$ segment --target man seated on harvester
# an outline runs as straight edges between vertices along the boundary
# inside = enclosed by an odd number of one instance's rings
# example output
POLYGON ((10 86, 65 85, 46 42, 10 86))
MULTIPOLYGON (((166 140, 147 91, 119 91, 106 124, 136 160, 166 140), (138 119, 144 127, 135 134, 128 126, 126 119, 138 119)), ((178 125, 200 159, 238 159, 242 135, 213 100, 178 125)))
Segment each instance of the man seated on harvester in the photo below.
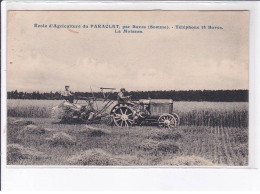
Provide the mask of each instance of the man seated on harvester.
POLYGON ((67 84, 65 87, 65 91, 63 91, 62 95, 64 99, 73 104, 73 99, 74 101, 73 97, 73 93, 69 90, 69 86, 67 84))
POLYGON ((94 99, 92 99, 88 101, 88 105, 82 105, 75 103, 74 102, 74 97, 73 93, 69 90, 69 86, 67 84, 65 87, 65 91, 63 91, 62 95, 65 100, 67 101, 63 103, 64 108, 65 107, 68 107, 73 110, 75 111, 73 117, 74 118, 78 118, 78 114, 79 112, 81 116, 87 117, 89 121, 93 120, 99 116, 100 115, 97 115, 95 110, 94 107, 94 99))
POLYGON ((69 107, 73 109, 78 109, 83 107, 80 105, 74 104, 74 96, 73 94, 69 89, 70 86, 66 85, 65 88, 65 89, 62 93, 62 97, 67 101, 63 103, 62 103, 64 107, 69 107))

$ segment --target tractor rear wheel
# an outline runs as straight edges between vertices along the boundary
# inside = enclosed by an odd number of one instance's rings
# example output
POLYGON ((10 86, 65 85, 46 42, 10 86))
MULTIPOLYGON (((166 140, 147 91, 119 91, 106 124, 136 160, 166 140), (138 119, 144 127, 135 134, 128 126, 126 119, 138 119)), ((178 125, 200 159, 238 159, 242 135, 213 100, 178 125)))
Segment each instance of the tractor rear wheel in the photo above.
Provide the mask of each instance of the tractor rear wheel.
POLYGON ((119 127, 129 127, 133 125, 134 123, 134 112, 131 106, 127 105, 129 104, 122 103, 117 105, 111 110, 111 114, 113 118, 114 124, 119 127))

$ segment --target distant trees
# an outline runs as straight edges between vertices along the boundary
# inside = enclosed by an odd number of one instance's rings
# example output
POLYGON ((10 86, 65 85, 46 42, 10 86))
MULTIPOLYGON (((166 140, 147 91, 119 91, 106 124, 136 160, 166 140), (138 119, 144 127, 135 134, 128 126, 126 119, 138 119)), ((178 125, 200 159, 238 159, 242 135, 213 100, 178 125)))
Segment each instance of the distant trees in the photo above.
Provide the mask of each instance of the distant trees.
POLYGON ((42 100, 40 99, 53 100, 57 100, 62 99, 62 95, 58 92, 53 93, 52 91, 50 92, 40 93, 39 91, 35 91, 30 93, 26 92, 18 92, 16 89, 15 91, 7 92, 7 98, 10 99, 35 99, 42 100))
POLYGON ((172 99, 175 101, 213 101, 218 102, 216 101, 229 102, 234 102, 232 101, 241 102, 247 102, 248 100, 248 90, 190 90, 188 91, 151 91, 133 92, 129 92, 129 94, 133 96, 132 97, 137 99, 150 97, 156 99, 172 99))
MULTIPOLYGON (((131 95, 133 99, 146 99, 149 97, 153 99, 172 99, 175 101, 198 101, 231 102, 248 102, 248 90, 198 90, 180 91, 176 91, 172 90, 170 91, 135 91, 127 92, 126 96, 127 95, 131 95)), ((60 92, 47 92, 41 93, 38 91, 30 92, 32 93, 26 92, 18 92, 17 90, 11 91, 7 93, 7 99, 27 99, 50 100, 58 100, 63 98, 60 92)), ((93 94, 89 92, 75 92, 75 98, 80 100, 80 97, 89 97, 93 96, 93 94)), ((95 92, 94 96, 101 99, 104 95, 100 92, 95 92)), ((116 99, 117 93, 115 92, 110 95, 109 99, 116 99)))

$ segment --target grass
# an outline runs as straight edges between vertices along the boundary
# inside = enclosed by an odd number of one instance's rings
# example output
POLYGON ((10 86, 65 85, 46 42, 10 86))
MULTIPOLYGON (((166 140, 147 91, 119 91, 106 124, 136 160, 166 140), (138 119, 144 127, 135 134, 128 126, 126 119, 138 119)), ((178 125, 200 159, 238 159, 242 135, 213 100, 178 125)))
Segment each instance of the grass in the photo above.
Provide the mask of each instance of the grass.
POLYGON ((197 126, 181 126, 174 131, 162 130, 154 126, 147 126, 127 128, 123 129, 99 124, 94 124, 90 126, 76 124, 55 124, 51 118, 8 118, 7 142, 9 147, 13 145, 20 146, 20 149, 8 150, 8 164, 19 165, 77 165, 132 166, 172 166, 170 165, 179 166, 191 165, 200 166, 217 166, 221 165, 228 166, 244 166, 248 165, 248 129, 240 127, 219 127, 197 126), (22 134, 31 127, 34 129, 21 137, 22 134), (38 133, 38 129, 45 132, 38 133), (20 119, 20 123, 15 122, 20 119))

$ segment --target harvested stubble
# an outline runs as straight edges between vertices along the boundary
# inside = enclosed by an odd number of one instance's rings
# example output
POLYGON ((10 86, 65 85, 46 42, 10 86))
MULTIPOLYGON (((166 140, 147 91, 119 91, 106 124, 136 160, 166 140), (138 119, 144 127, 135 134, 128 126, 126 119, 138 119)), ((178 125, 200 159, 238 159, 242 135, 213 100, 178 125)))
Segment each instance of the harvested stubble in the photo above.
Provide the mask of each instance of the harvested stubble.
POLYGON ((235 143, 236 142, 241 143, 243 144, 248 142, 248 131, 244 130, 237 130, 235 131, 234 131, 232 135, 233 135, 235 143))
POLYGON ((21 145, 17 144, 9 144, 7 147, 7 160, 8 164, 11 164, 18 161, 18 160, 27 159, 32 159, 36 160, 49 158, 44 153, 40 152, 35 149, 26 147, 26 148, 21 145))
POLYGON ((87 125, 86 124, 85 128, 81 129, 80 132, 85 132, 89 134, 89 136, 94 137, 98 137, 106 135, 110 135, 112 132, 110 130, 103 128, 98 128, 87 125))
POLYGON ((238 155, 240 155, 244 157, 247 157, 248 155, 248 143, 245 143, 241 144, 234 148, 234 153, 238 155))
POLYGON ((9 143, 22 143, 22 142, 27 146, 32 147, 36 146, 41 145, 46 142, 45 138, 49 136, 55 132, 55 130, 51 128, 46 128, 41 125, 30 124, 30 125, 21 126, 17 127, 16 125, 9 125, 9 127, 8 129, 12 135, 11 140, 9 135, 9 143))
POLYGON ((181 138, 182 136, 181 132, 177 131, 151 131, 153 132, 149 134, 149 132, 147 137, 155 140, 167 140, 167 139, 171 140, 175 140, 175 141, 181 138))
MULTIPOLYGON (((63 159, 78 153, 84 152, 84 150, 97 149, 101 149, 113 155, 111 156, 133 155, 144 161, 137 163, 134 162, 130 165, 158 165, 162 160, 166 160, 176 156, 193 156, 205 157, 213 162, 213 166, 222 164, 232 166, 244 166, 248 165, 248 144, 241 143, 248 139, 248 129, 242 128, 194 127, 180 126, 176 132, 181 132, 181 138, 177 140, 168 138, 167 135, 171 131, 162 131, 154 127, 146 127, 146 126, 121 129, 114 127, 109 127, 105 125, 91 125, 91 127, 105 128, 112 132, 110 135, 103 135, 99 137, 92 137, 89 132, 84 132, 92 130, 86 129, 86 125, 75 125, 51 124, 52 120, 48 119, 41 120, 36 118, 34 121, 38 126, 49 127, 52 132, 41 135, 34 134, 18 139, 17 134, 26 126, 20 126, 8 123, 8 144, 17 143, 26 147, 33 147, 46 153, 52 157, 48 160, 48 164, 54 165, 61 164, 69 164, 63 159), (54 147, 55 143, 52 139, 54 133, 60 131, 65 132, 69 135, 76 138, 76 144, 71 146, 66 144, 54 147), (158 142, 167 142, 175 144, 179 148, 176 154, 169 151, 168 146, 164 146, 166 151, 161 151, 158 142), (45 141, 48 136, 51 141, 45 141)), ((34 161, 24 160, 22 164, 46 164, 46 160, 36 160, 34 161)), ((11 164, 21 164, 21 161, 11 164)), ((171 134, 176 134, 173 130, 171 134)))
POLYGON ((31 124, 26 126, 25 127, 17 133, 20 135, 35 134, 44 134, 46 132, 44 128, 36 125, 31 124))
POLYGON ((161 152, 164 153, 175 153, 179 150, 179 146, 174 142, 170 140, 162 141, 158 141, 150 139, 147 139, 143 141, 136 147, 144 151, 149 151, 155 153, 161 152))
POLYGON ((204 158, 199 157, 195 156, 181 156, 179 157, 175 157, 171 159, 164 160, 158 165, 167 166, 213 166, 213 163, 210 161, 204 158))
MULTIPOLYGON (((8 118, 8 129, 7 131, 9 144, 17 143, 27 147, 34 147, 38 150, 45 150, 44 152, 50 154, 52 158, 48 160, 50 164, 59 164, 61 160, 64 160, 64 156, 71 156, 76 153, 82 153, 86 150, 98 148, 107 151, 113 155, 110 157, 125 155, 135 155, 145 160, 144 164, 151 165, 157 165, 163 160, 167 160, 175 155, 182 156, 186 156, 195 155, 201 157, 206 157, 213 161, 214 165, 226 164, 227 165, 248 165, 248 128, 240 126, 247 126, 248 120, 248 103, 222 103, 200 102, 176 102, 175 104, 180 104, 179 109, 174 109, 179 115, 181 119, 181 125, 176 131, 161 131, 157 127, 143 126, 137 126, 127 129, 120 129, 106 125, 91 125, 99 128, 89 129, 82 125, 53 124, 53 119, 47 118, 45 113, 41 110, 41 106, 50 109, 54 106, 58 105, 60 101, 50 102, 52 101, 38 101, 34 103, 30 100, 26 102, 21 103, 16 107, 16 99, 12 106, 8 105, 8 109, 20 109, 7 116, 16 116, 26 117, 30 115, 37 118, 24 118, 15 124, 16 118, 8 118), (39 126, 43 126, 45 131, 50 131, 42 135, 27 134, 25 138, 17 138, 18 134, 27 125, 32 125, 31 120, 39 126), (73 146, 69 143, 60 143, 54 143, 53 134, 59 131, 66 132, 72 139, 76 138, 76 143, 72 142, 73 146), (169 152, 169 146, 161 144, 157 142, 167 142, 172 143, 179 148, 176 154, 169 152), (26 107, 31 105, 35 106, 28 115, 24 110, 29 111, 26 107), (49 145, 60 145, 55 148, 49 145), (190 104, 195 104, 195 107, 191 107, 190 104), (236 127, 228 127, 230 126, 238 126, 236 127), (39 109, 35 108, 38 105, 39 109), (49 129, 44 127, 50 127, 49 129)), ((138 165, 143 164, 132 163, 132 165, 138 165)), ((25 164, 30 160, 24 160, 25 164)), ((45 161, 41 162, 37 160, 42 165, 45 161)))
POLYGON ((29 139, 34 138, 38 136, 40 139, 40 135, 41 136, 47 135, 55 131, 54 129, 48 128, 44 128, 44 127, 32 124, 28 125, 27 125, 22 128, 22 129, 17 132, 17 138, 21 140, 21 139, 26 140, 24 139, 31 140, 29 139))
POLYGON ((92 149, 94 150, 90 150, 84 151, 77 155, 73 156, 67 160, 70 165, 81 165, 100 166, 111 166, 109 165, 118 166, 122 166, 133 165, 138 163, 138 159, 134 156, 124 155, 118 155, 118 156, 108 153, 101 149, 92 149))
POLYGON ((50 144, 50 145, 55 146, 62 146, 67 147, 67 146, 76 144, 76 138, 66 133, 62 132, 58 132, 54 134, 50 137, 46 138, 47 142, 51 143, 50 144))
POLYGON ((29 125, 34 124, 34 122, 26 120, 20 119, 19 120, 15 120, 12 122, 10 123, 17 125, 23 126, 24 125, 29 125))

